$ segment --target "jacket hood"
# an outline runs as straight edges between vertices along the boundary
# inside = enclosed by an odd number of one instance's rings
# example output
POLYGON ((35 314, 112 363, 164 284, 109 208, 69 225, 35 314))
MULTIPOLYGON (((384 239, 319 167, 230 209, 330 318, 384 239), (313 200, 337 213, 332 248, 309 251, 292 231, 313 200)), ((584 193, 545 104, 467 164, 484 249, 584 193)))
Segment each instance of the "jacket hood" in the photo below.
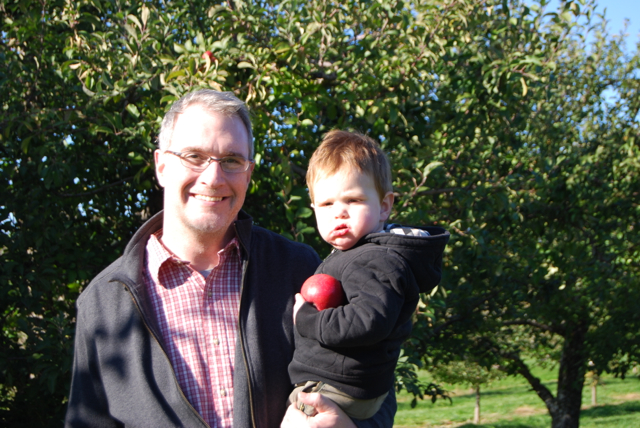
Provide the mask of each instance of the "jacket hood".
POLYGON ((423 293, 428 293, 440 282, 442 274, 442 260, 444 249, 450 238, 450 233, 444 229, 439 227, 413 227, 413 228, 427 231, 431 236, 412 236, 389 233, 373 233, 368 235, 363 239, 367 242, 385 246, 394 250, 408 261, 420 290, 423 293))

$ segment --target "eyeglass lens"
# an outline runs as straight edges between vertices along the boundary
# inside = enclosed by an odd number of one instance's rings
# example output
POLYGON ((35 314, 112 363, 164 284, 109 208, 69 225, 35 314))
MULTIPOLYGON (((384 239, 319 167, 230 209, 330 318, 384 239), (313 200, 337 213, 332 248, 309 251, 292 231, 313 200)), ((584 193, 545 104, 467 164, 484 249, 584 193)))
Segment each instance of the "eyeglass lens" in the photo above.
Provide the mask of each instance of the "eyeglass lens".
POLYGON ((238 156, 228 156, 218 159, 194 152, 185 152, 180 154, 174 153, 179 156, 184 166, 197 171, 202 171, 206 169, 212 161, 219 162, 221 169, 225 172, 244 172, 249 168, 250 161, 238 156))

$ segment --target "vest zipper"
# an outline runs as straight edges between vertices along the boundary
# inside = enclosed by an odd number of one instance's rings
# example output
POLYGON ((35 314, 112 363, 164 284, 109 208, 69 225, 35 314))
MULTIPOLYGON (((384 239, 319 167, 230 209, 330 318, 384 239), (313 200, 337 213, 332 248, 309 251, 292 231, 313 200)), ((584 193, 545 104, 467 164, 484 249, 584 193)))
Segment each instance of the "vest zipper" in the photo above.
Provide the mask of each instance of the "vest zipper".
POLYGON ((249 368, 246 356, 242 323, 242 316, 241 318, 243 297, 245 290, 245 280, 247 268, 249 261, 249 256, 247 251, 247 260, 243 263, 241 283, 241 291, 238 315, 238 334, 246 375, 247 373, 247 379, 249 398, 250 413, 251 419, 252 427, 256 428, 257 426, 255 420, 253 395, 249 368))

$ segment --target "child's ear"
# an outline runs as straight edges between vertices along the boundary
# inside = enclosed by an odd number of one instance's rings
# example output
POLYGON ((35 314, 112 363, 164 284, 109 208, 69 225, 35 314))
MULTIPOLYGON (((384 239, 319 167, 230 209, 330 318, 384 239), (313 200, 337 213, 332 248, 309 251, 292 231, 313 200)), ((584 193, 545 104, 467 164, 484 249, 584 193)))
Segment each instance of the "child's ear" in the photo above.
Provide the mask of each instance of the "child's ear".
POLYGON ((380 221, 384 222, 388 219, 391 213, 392 208, 394 200, 394 196, 393 192, 387 192, 383 198, 381 202, 380 221))

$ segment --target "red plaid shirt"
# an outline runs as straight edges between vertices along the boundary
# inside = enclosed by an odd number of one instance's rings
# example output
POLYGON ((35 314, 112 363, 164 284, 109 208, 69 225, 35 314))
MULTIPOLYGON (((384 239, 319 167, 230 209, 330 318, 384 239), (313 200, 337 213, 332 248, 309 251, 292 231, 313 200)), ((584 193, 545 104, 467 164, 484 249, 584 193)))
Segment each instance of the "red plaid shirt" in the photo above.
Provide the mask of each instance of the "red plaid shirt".
POLYGON ((241 271, 240 250, 235 237, 219 254, 219 263, 206 278, 192 268, 188 261, 180 260, 160 242, 162 231, 157 231, 149 240, 146 247, 146 261, 144 279, 149 292, 164 344, 181 388, 192 405, 212 428, 232 428, 233 404, 233 378, 235 347, 240 294, 241 271))

